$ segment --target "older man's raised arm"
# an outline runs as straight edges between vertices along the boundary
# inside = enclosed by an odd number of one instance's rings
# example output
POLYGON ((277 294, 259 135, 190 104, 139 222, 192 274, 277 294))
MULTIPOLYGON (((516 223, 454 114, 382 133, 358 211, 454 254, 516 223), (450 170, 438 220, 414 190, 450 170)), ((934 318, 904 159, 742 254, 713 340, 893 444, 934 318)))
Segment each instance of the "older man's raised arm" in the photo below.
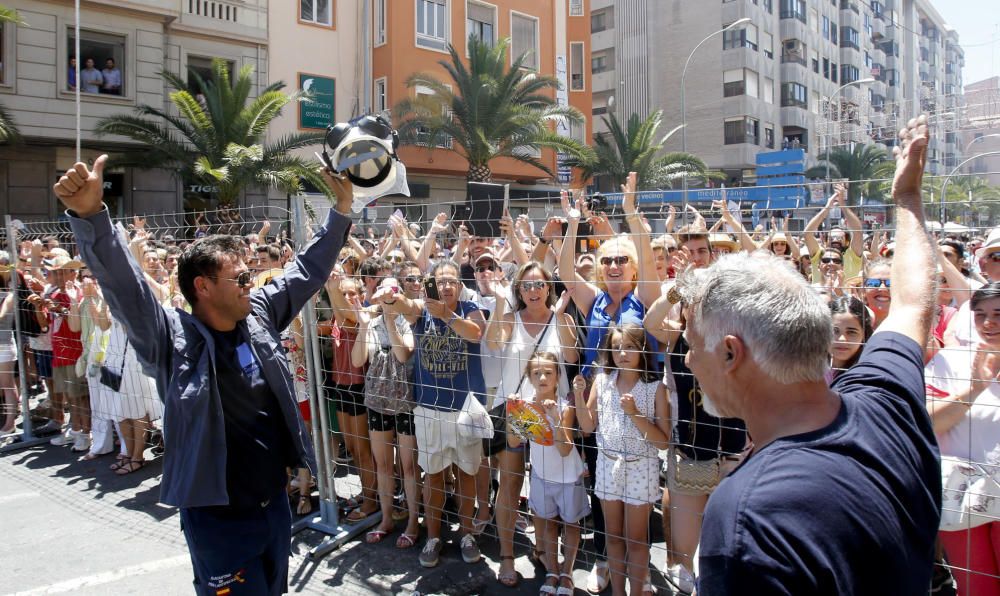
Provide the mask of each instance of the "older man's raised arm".
POLYGON ((894 149, 896 168, 892 189, 893 199, 896 205, 895 215, 897 224, 896 246, 891 273, 891 305, 888 317, 878 328, 878 332, 896 332, 911 338, 922 346, 926 343, 933 316, 935 297, 936 250, 925 228, 925 220, 921 197, 921 186, 929 136, 926 115, 912 120, 899 132, 900 144, 894 149))

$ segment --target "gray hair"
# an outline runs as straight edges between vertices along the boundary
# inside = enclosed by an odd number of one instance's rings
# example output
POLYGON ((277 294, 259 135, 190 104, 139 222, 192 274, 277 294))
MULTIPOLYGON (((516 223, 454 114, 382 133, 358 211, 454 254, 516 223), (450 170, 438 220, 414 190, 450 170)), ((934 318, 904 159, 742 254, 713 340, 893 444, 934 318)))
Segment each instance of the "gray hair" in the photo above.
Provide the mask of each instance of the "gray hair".
POLYGON ((5 265, 10 265, 11 263, 10 254, 5 250, 0 250, 0 264, 5 265))
POLYGON ((685 303, 692 308, 691 316, 704 340, 705 350, 712 351, 726 335, 737 336, 747 345, 750 355, 765 374, 783 384, 822 380, 828 368, 829 350, 833 339, 831 314, 826 302, 782 259, 771 254, 739 254, 725 255, 708 268, 686 272, 678 281, 677 289, 685 303))

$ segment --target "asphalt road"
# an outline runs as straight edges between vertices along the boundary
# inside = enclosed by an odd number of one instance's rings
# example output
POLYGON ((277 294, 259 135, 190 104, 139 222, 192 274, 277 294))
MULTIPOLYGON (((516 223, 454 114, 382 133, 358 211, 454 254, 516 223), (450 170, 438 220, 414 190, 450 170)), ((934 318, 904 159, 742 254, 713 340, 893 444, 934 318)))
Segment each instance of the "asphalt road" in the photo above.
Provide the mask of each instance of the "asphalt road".
MULTIPOLYGON (((66 448, 47 445, 0 455, 0 567, 6 571, 0 578, 0 594, 24 595, 70 593, 77 595, 162 594, 193 594, 191 563, 179 528, 177 509, 158 504, 160 460, 154 460, 132 475, 117 476, 107 468, 113 462, 108 456, 91 462, 82 462, 66 448)), ((395 534, 378 545, 366 545, 358 538, 315 562, 304 555, 324 537, 308 529, 295 537, 290 568, 290 593, 419 595, 436 594, 537 594, 543 574, 528 560, 527 536, 518 534, 517 567, 522 579, 518 588, 510 591, 494 581, 499 556, 497 540, 486 536, 479 541, 485 557, 478 564, 464 564, 458 551, 458 535, 448 532, 440 566, 433 569, 421 568, 416 558, 423 540, 414 548, 403 552, 394 547, 395 534)), ((577 595, 584 596, 588 567, 584 542, 576 569, 577 595)), ((338 490, 348 495, 356 492, 356 475, 338 478, 338 490)), ((662 567, 662 542, 654 545, 654 564, 662 567)), ((662 579, 654 572, 654 583, 662 586, 662 579)), ((667 595, 670 591, 660 587, 658 593, 667 595)))

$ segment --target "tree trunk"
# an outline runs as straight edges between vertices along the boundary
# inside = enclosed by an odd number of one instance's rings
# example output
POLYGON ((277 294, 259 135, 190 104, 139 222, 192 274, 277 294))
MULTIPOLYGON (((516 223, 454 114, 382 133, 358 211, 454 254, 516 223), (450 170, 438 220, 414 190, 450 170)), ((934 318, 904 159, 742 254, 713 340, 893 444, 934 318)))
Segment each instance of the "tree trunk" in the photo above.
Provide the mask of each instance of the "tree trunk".
POLYGON ((483 182, 487 183, 492 182, 492 173, 488 164, 470 164, 467 176, 468 181, 475 182, 483 182))

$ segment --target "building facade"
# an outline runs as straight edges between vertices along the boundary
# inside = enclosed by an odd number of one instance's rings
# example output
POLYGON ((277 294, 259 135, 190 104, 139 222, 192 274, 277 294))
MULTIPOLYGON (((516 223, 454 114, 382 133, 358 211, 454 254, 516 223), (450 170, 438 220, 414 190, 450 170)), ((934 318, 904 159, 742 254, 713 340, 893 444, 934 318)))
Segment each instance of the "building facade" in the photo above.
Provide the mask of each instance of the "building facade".
MULTIPOLYGON (((447 82, 449 78, 439 62, 451 60, 446 47, 451 43, 462 56, 466 54, 467 38, 473 34, 495 43, 500 38, 511 38, 511 59, 527 51, 526 69, 544 75, 553 75, 561 80, 563 89, 555 94, 557 101, 577 108, 585 115, 586 123, 561 132, 584 142, 590 138, 591 83, 588 58, 590 51, 589 0, 372 0, 371 58, 371 108, 373 112, 390 112, 401 99, 431 90, 406 86, 407 79, 412 73, 425 72, 447 82)), ((465 202, 468 163, 445 142, 439 147, 405 146, 398 152, 407 169, 412 199, 392 198, 379 201, 377 207, 369 210, 367 218, 382 221, 396 208, 403 209, 410 221, 427 221, 441 211, 451 213, 452 207, 465 202)), ((558 207, 559 180, 545 172, 512 159, 502 158, 490 163, 495 183, 511 183, 512 214, 529 213, 541 218, 553 204, 558 207), (547 201, 531 201, 542 197, 547 201)), ((555 174, 559 169, 555 152, 543 149, 540 160, 555 174)))
MULTIPOLYGON (((82 158, 91 162, 100 154, 128 151, 133 147, 125 138, 99 137, 94 132, 97 121, 108 116, 132 112, 141 104, 167 109, 169 90, 158 73, 164 71, 185 74, 192 70, 207 75, 213 58, 224 58, 236 69, 248 64, 256 68, 255 92, 268 84, 268 25, 266 0, 132 0, 126 3, 110 0, 84 0, 81 4, 80 38, 81 70, 89 58, 102 70, 113 60, 109 86, 94 84, 95 76, 81 74, 81 136, 82 158)), ((25 140, 21 145, 0 147, 0 212, 25 220, 46 220, 58 217, 62 210, 51 189, 58 176, 76 161, 76 108, 70 62, 75 50, 75 20, 73 3, 39 0, 9 0, 6 4, 16 9, 28 26, 3 25, 0 43, 0 100, 16 122, 25 140)), ((107 171, 104 191, 114 214, 182 212, 192 201, 203 205, 211 193, 171 171, 126 169, 107 171)), ((266 200, 261 194, 249 194, 244 200, 250 204, 266 200)))
POLYGON ((967 158, 974 158, 961 171, 982 178, 991 185, 1000 187, 1000 155, 974 156, 1000 151, 1000 75, 983 80, 965 86, 964 104, 968 127, 958 138, 967 158))
POLYGON ((685 149, 726 174, 729 185, 752 184, 756 153, 789 147, 805 149, 812 164, 823 158, 827 149, 865 143, 893 144, 900 124, 922 110, 936 116, 929 171, 935 175, 960 158, 960 147, 944 133, 954 130, 961 88, 962 53, 957 36, 926 0, 725 0, 708 2, 629 0, 593 0, 591 19, 593 46, 593 114, 599 115, 613 109, 620 119, 663 109, 665 130, 686 122, 686 133, 673 136, 665 147, 672 151, 685 149), (742 19, 749 21, 723 32, 724 28, 742 19))

